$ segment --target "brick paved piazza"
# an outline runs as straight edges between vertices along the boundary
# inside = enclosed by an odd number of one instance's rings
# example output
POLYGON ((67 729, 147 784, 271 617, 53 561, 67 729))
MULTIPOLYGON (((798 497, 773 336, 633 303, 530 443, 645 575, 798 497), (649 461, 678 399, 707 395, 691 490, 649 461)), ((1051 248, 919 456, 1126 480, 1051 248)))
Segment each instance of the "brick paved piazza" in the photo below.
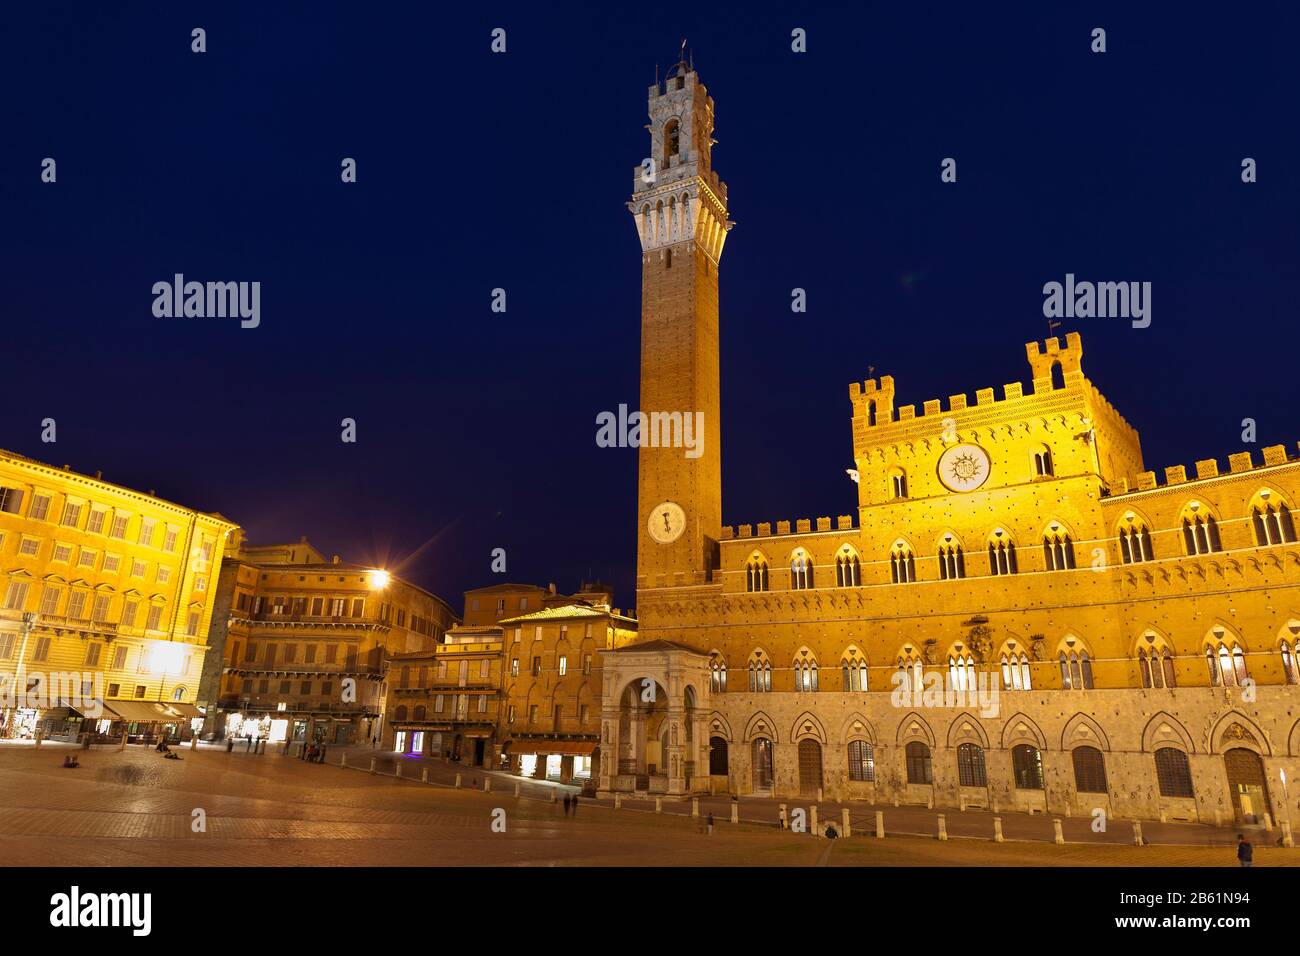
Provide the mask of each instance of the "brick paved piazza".
MULTIPOLYGON (((584 802, 577 818, 566 818, 545 787, 527 787, 524 798, 514 798, 512 780, 493 775, 494 793, 436 785, 267 754, 226 753, 223 749, 182 750, 179 762, 137 747, 81 752, 59 747, 0 746, 0 852, 7 865, 420 865, 812 866, 821 865, 1234 865, 1230 846, 1125 846, 955 839, 945 842, 916 836, 869 837, 873 812, 863 807, 854 838, 829 841, 780 831, 758 823, 730 824, 719 811, 713 836, 705 835, 688 815, 689 804, 666 807, 663 814, 584 802), (191 833, 192 812, 199 807, 206 813, 207 833, 191 833), (493 809, 505 808, 507 832, 491 832, 493 809), (63 756, 74 751, 82 759, 80 769, 62 769, 63 756)), ((1256 836, 1256 866, 1296 865, 1300 851, 1275 849, 1256 836)), ((431 779, 449 778, 455 768, 431 768, 431 779)), ((483 774, 466 771, 465 780, 482 786, 483 774)), ((742 803, 742 818, 766 815, 760 806, 755 814, 742 803)))

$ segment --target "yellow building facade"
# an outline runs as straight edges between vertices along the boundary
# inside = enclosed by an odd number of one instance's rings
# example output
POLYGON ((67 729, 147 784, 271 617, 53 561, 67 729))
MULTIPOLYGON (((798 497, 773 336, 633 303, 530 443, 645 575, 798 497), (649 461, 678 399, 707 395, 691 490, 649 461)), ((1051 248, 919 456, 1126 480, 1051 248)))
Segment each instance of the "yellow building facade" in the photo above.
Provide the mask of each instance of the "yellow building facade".
POLYGON ((379 743, 389 690, 388 667, 392 656, 432 651, 458 619, 443 600, 383 569, 344 562, 337 556, 327 557, 303 539, 295 544, 256 546, 243 544, 227 558, 222 571, 219 617, 213 645, 220 650, 208 680, 219 688, 220 719, 206 729, 215 736, 248 737, 274 744, 309 742, 329 744, 379 743))
POLYGON ((201 513, 158 497, 0 450, 0 673, 5 691, 0 706, 0 736, 74 738, 80 734, 188 733, 201 714, 196 703, 208 642, 216 580, 229 535, 238 527, 219 515, 201 513))
MULTIPOLYGON (((607 656, 602 715, 602 791, 727 792, 1009 808, 1252 824, 1291 815, 1286 785, 1300 770, 1296 642, 1300 634, 1300 555, 1292 513, 1300 488, 1300 461, 1282 445, 1155 471, 1147 470, 1137 433, 1084 375, 1080 336, 1026 345, 1027 381, 903 405, 889 376, 849 387, 857 502, 841 514, 723 526, 718 440, 694 458, 666 446, 640 448, 638 571, 639 643, 607 656)), ((664 160, 653 183, 639 176, 630 205, 642 243, 642 412, 701 409, 717 418, 717 269, 726 228, 725 192, 709 162, 713 105, 694 71, 682 63, 649 96, 651 154, 664 160)))

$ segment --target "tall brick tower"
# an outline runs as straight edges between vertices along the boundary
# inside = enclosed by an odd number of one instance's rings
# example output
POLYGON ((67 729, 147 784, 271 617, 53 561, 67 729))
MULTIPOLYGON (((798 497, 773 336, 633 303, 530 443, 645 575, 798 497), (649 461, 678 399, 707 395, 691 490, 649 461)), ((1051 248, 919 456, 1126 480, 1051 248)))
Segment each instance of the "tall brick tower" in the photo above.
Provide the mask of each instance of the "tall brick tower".
POLYGON ((670 70, 664 83, 649 87, 650 157, 635 170, 634 189, 628 208, 634 217, 642 248, 642 294, 640 408, 644 414, 669 413, 661 422, 676 423, 675 412, 694 423, 703 413, 703 449, 697 457, 688 457, 685 448, 642 446, 639 453, 638 589, 705 583, 714 569, 721 526, 718 265, 728 229, 727 190, 711 166, 714 103, 691 66, 682 61, 670 70))

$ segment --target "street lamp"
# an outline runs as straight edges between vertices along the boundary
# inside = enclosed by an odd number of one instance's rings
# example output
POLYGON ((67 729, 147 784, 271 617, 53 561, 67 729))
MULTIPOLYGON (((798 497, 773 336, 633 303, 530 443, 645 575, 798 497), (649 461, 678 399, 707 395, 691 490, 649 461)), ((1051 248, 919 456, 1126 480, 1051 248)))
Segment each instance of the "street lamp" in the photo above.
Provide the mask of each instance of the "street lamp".
POLYGON ((370 585, 373 590, 385 590, 388 586, 392 577, 388 571, 381 569, 375 569, 370 572, 370 585))

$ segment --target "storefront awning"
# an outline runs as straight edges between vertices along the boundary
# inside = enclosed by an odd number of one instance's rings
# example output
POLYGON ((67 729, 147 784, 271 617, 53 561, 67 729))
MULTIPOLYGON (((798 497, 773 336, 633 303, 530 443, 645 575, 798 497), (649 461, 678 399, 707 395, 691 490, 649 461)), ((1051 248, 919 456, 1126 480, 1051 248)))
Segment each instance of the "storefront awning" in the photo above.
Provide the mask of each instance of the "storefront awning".
POLYGON ((170 702, 166 704, 167 709, 180 717, 185 719, 202 718, 205 716, 195 705, 188 703, 170 702))
POLYGON ((126 701, 115 700, 105 703, 105 711, 122 719, 129 722, 171 722, 179 719, 164 711, 161 704, 136 701, 126 701))
POLYGON ((543 754, 578 755, 592 755, 598 743, 591 741, 557 741, 543 740, 537 741, 515 740, 510 743, 508 752, 512 755, 543 754))

